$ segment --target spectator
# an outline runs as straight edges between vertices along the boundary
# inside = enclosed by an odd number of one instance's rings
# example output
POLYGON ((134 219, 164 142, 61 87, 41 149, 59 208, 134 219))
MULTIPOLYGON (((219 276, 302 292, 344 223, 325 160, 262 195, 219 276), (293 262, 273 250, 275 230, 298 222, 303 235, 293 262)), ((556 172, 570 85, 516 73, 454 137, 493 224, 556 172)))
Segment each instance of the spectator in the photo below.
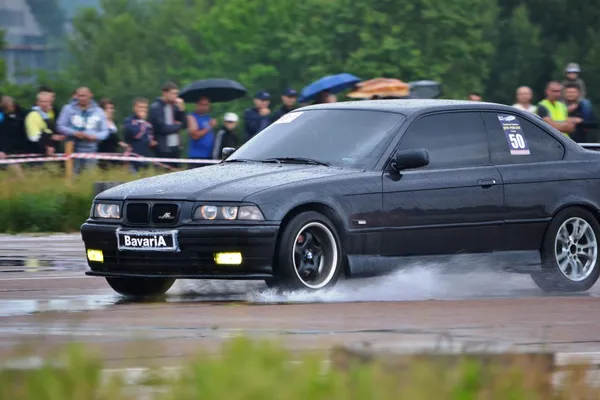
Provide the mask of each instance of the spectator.
POLYGON ((50 110, 47 114, 50 120, 52 120, 55 125, 59 114, 59 111, 55 104, 56 97, 55 93, 51 87, 47 86, 40 86, 38 90, 38 94, 43 92, 51 94, 50 95, 50 99, 51 103, 50 106, 50 110))
POLYGON ((254 106, 245 110, 243 115, 244 121, 244 126, 247 137, 247 139, 250 139, 265 128, 271 123, 270 118, 271 112, 269 108, 270 102, 270 94, 265 91, 258 91, 254 97, 254 106))
MULTIPOLYGON (((64 106, 58 119, 57 125, 58 131, 75 141, 74 149, 76 153, 94 153, 98 151, 98 142, 103 140, 109 135, 109 131, 105 113, 92 98, 94 96, 88 87, 81 87, 77 89, 77 100, 71 102, 64 106)), ((82 169, 88 166, 95 166, 97 163, 95 159, 75 159, 74 167, 76 173, 80 173, 82 169)))
POLYGON ((573 82, 574 83, 569 83, 564 86, 564 94, 568 112, 568 116, 576 120, 581 120, 582 122, 575 124, 574 132, 570 135, 573 140, 579 143, 586 143, 590 141, 589 132, 591 128, 596 128, 597 124, 593 115, 586 115, 586 112, 584 104, 584 100, 581 99, 580 86, 573 82))
POLYGON ((274 112, 271 118, 271 122, 275 121, 294 109, 297 99, 297 91, 292 88, 288 88, 281 96, 282 101, 282 105, 274 112))
POLYGON ((470 92, 468 96, 468 100, 473 101, 481 102, 482 101, 482 97, 480 93, 476 92, 470 92))
POLYGON ((27 137, 25 130, 25 118, 26 114, 22 108, 9 96, 3 96, 0 102, 0 108, 4 114, 4 118, 0 125, 0 136, 2 136, 2 153, 9 154, 20 154, 27 153, 32 149, 27 137))
POLYGON ((537 113, 537 107, 532 104, 533 93, 531 89, 527 86, 522 86, 517 89, 516 94, 516 98, 517 102, 513 106, 513 107, 533 113, 537 113))
MULTIPOLYGON (((120 147, 127 148, 127 144, 119 140, 118 129, 114 121, 114 114, 115 110, 114 105, 108 98, 105 98, 100 101, 100 106, 103 110, 105 114, 109 133, 107 137, 98 144, 98 153, 116 153, 120 147)), ((98 163, 99 168, 105 170, 112 166, 117 166, 121 164, 121 161, 99 160, 98 163)))
MULTIPOLYGON (((586 87, 584 81, 580 77, 581 70, 579 64, 575 63, 569 63, 565 69, 565 78, 562 83, 564 88, 568 84, 572 84, 572 83, 576 84, 579 88, 580 92, 580 96, 581 96, 579 100, 586 98, 586 87)), ((564 92, 563 97, 564 99, 564 92)))
POLYGON ((237 126, 238 122, 238 115, 231 112, 229 112, 224 115, 224 121, 223 125, 216 134, 215 139, 212 155, 212 159, 221 159, 222 152, 223 148, 228 147, 232 147, 234 148, 238 146, 238 142, 235 130, 237 126))
MULTIPOLYGON (((47 121, 50 125, 50 129, 56 133, 56 128, 57 120, 59 115, 59 111, 55 103, 56 99, 56 95, 52 88, 44 85, 39 87, 38 92, 39 93, 43 92, 50 93, 51 97, 51 103, 50 110, 47 114, 49 118, 47 121)), ((64 141, 55 141, 54 143, 55 153, 60 153, 64 152, 63 145, 64 141)), ((61 169, 65 165, 61 163, 61 169)))
MULTIPOLYGON (((166 82, 162 88, 162 96, 158 98, 151 104, 149 109, 148 120, 152 125, 155 138, 158 142, 157 153, 158 157, 165 158, 179 158, 181 153, 181 148, 180 131, 186 128, 186 116, 184 104, 182 99, 178 98, 179 93, 179 89, 177 85, 171 82, 166 82)), ((167 163, 174 167, 178 167, 178 163, 167 163)))
POLYGON ((314 101, 313 104, 319 104, 330 103, 330 92, 326 90, 319 92, 316 96, 314 101))
POLYGON ((67 136, 56 133, 56 125, 53 118, 49 115, 52 111, 52 94, 49 92, 42 92, 37 93, 36 104, 25 118, 25 126, 27 137, 30 143, 31 152, 51 156, 57 152, 57 145, 64 140, 67 136))
MULTIPOLYGON (((133 114, 124 119, 124 138, 126 143, 130 146, 133 153, 145 157, 156 157, 155 150, 158 144, 155 140, 153 133, 153 126, 147 121, 148 115, 148 100, 144 98, 135 98, 133 106, 133 114)), ((134 172, 148 168, 150 164, 144 163, 131 162, 131 166, 134 172)))
MULTIPOLYGON (((196 111, 188 115, 188 131, 190 138, 188 153, 189 159, 211 159, 214 142, 214 135, 213 128, 217 125, 217 121, 209 115, 210 107, 210 99, 203 97, 196 102, 196 111)), ((190 168, 194 168, 199 166, 199 164, 190 164, 190 168)))
POLYGON ((327 97, 326 102, 329 103, 333 103, 337 102, 337 96, 334 94, 330 93, 327 97))
POLYGON ((552 126, 568 136, 574 132, 575 124, 581 122, 580 118, 570 119, 568 115, 568 111, 566 105, 560 101, 562 90, 562 86, 560 82, 556 81, 550 81, 546 87, 546 98, 539 103, 537 114, 545 121, 552 126))

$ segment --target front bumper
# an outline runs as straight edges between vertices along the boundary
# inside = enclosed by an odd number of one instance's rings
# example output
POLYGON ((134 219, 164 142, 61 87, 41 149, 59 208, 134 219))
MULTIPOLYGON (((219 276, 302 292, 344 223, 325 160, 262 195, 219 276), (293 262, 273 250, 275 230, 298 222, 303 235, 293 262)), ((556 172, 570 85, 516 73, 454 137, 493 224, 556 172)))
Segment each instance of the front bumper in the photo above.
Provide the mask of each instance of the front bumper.
MULTIPOLYGON (((81 227, 82 238, 85 244, 86 254, 88 249, 102 250, 104 262, 95 262, 88 260, 89 270, 86 275, 112 277, 167 277, 181 279, 266 279, 272 277, 272 264, 279 225, 217 226, 184 226, 175 228, 178 232, 180 252, 128 251, 118 251, 116 231, 119 226, 86 222, 81 227), (241 252, 243 262, 239 265, 217 265, 213 255, 218 252, 241 252)), ((121 231, 128 229, 122 226, 121 231)))

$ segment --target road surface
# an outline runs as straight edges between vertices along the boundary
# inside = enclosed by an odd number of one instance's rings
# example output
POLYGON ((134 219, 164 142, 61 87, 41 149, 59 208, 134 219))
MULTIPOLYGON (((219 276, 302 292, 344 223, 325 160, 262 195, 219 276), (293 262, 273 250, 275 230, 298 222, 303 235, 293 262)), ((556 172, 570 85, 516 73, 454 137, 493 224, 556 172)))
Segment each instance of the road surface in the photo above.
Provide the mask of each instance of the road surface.
POLYGON ((271 292, 260 282, 204 281, 178 281, 162 300, 150 303, 126 301, 111 290, 102 278, 87 277, 82 244, 78 235, 52 235, 42 237, 0 236, 0 359, 13 358, 24 348, 38 355, 47 355, 60 346, 73 340, 86 343, 92 350, 98 350, 109 367, 161 365, 173 366, 201 351, 215 354, 224 340, 243 333, 255 337, 274 338, 293 351, 328 349, 333 345, 351 345, 367 342, 383 347, 429 348, 435 345, 482 343, 528 349, 543 347, 562 352, 600 352, 600 290, 596 286, 589 293, 567 296, 545 295, 536 288, 528 276, 494 272, 481 265, 463 274, 443 274, 433 265, 418 265, 386 277, 340 282, 334 290, 323 294, 295 293, 280 295, 271 292))

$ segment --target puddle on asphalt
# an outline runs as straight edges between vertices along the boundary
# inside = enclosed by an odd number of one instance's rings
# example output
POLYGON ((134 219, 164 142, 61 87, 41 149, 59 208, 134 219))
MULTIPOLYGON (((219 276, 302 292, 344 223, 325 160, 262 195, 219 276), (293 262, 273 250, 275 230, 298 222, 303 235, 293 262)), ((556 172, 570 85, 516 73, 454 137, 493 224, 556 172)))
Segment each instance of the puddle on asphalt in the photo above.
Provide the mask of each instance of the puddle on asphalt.
POLYGON ((21 257, 21 258, 13 256, 8 257, 0 256, 0 272, 30 272, 37 271, 41 272, 64 271, 77 271, 86 269, 86 264, 82 257, 51 259, 42 259, 31 257, 21 257))
MULTIPOLYGON (((49 312, 77 312, 104 309, 128 304, 175 303, 198 303, 216 305, 229 305, 233 304, 258 305, 301 303, 320 303, 473 299, 510 297, 517 298, 548 296, 537 289, 528 275, 514 274, 486 269, 487 263, 472 257, 435 263, 406 262, 403 269, 389 275, 375 278, 341 281, 332 289, 316 292, 299 291, 287 293, 279 293, 268 289, 262 281, 192 280, 179 280, 165 297, 154 299, 135 300, 118 295, 107 285, 102 294, 74 296, 57 296, 52 299, 31 299, 0 299, 0 317, 49 312), (448 275, 447 270, 455 271, 448 275)), ((87 267, 79 236, 75 235, 57 238, 58 244, 47 238, 34 238, 0 237, 0 272, 71 271, 85 271, 87 267)), ((578 296, 600 296, 600 290, 595 288, 578 296)))

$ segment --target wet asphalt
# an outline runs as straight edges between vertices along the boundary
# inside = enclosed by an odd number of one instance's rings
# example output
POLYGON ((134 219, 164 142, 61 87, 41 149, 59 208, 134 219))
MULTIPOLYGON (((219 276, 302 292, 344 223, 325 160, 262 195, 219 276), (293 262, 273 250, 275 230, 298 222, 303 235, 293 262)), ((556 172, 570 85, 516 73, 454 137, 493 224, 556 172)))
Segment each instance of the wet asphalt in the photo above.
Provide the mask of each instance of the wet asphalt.
POLYGON ((137 365, 145 359, 168 365, 192 354, 200 348, 215 352, 222 341, 239 333, 280 338, 293 350, 327 348, 335 344, 349 344, 367 341, 382 345, 415 347, 434 344, 442 334, 457 339, 519 346, 539 346, 544 343, 566 351, 600 351, 600 288, 598 284, 588 292, 574 295, 547 295, 538 290, 528 275, 500 272, 471 259, 462 271, 444 264, 412 264, 388 276, 368 279, 342 281, 332 290, 318 294, 301 292, 277 294, 267 289, 263 282, 179 280, 164 298, 141 302, 124 298, 114 293, 102 278, 85 276, 86 265, 83 246, 78 233, 36 236, 0 235, 0 358, 11 356, 25 344, 34 348, 36 353, 47 354, 57 347, 74 340, 92 345, 109 361, 118 364, 128 362, 137 365), (152 342, 151 348, 131 354, 126 350, 137 337, 152 342))

